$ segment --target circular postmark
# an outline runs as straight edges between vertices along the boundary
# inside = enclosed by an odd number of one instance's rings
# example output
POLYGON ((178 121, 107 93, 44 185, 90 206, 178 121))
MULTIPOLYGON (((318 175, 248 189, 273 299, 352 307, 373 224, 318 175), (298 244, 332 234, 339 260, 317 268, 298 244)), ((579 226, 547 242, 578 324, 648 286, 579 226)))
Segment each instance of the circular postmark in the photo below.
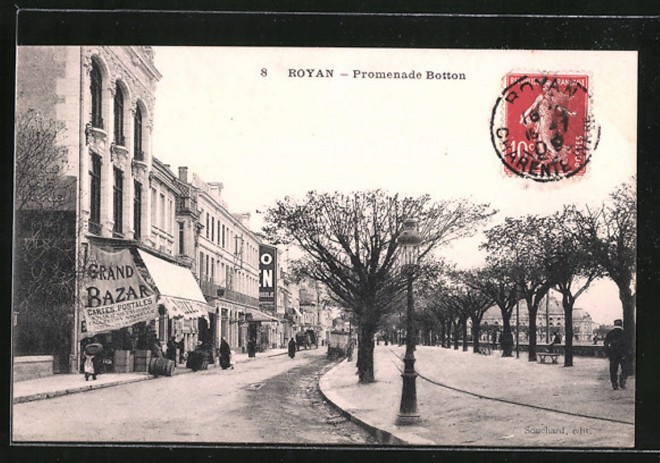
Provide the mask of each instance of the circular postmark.
POLYGON ((589 76, 584 74, 510 73, 505 76, 504 89, 493 107, 490 126, 492 143, 508 174, 515 175, 540 182, 546 182, 584 175, 592 153, 597 147, 600 135, 600 130, 591 112, 592 101, 589 91, 589 76))

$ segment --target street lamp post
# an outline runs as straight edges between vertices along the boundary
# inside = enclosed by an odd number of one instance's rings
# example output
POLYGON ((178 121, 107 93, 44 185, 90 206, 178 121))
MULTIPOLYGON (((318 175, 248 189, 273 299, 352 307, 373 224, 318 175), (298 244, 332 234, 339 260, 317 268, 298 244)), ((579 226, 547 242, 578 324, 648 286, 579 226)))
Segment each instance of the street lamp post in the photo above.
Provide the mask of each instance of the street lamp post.
POLYGON ((414 306, 412 282, 414 270, 417 263, 418 249, 421 240, 417 230, 417 221, 412 219, 405 219, 403 229, 398 238, 398 244, 402 247, 403 269, 407 278, 407 309, 406 332, 406 350, 404 358, 404 370, 402 375, 403 381, 402 394, 399 413, 397 419, 397 425, 410 425, 419 422, 420 416, 417 409, 416 380, 417 375, 414 368, 415 361, 414 352, 413 316, 414 306))
POLYGON ((519 320, 519 300, 516 305, 516 358, 519 358, 519 331, 520 327, 519 320))

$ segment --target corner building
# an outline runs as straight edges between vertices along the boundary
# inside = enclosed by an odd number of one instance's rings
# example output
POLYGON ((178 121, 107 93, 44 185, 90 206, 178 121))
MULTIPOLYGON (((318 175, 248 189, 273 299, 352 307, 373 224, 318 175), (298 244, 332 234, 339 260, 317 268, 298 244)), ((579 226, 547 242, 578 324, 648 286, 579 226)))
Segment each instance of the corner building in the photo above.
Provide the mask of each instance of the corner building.
MULTIPOLYGON (((161 76, 154 64, 154 52, 150 46, 58 46, 54 47, 17 47, 17 115, 31 110, 64 126, 63 136, 56 142, 66 150, 67 166, 66 176, 75 178, 75 229, 76 283, 75 296, 67 302, 72 323, 68 371, 79 371, 82 346, 91 339, 104 345, 104 367, 105 371, 124 372, 146 369, 150 347, 158 339, 162 342, 173 336, 186 334, 187 349, 198 342, 200 331, 208 324, 210 307, 190 271, 195 259, 194 254, 181 254, 176 206, 185 188, 166 166, 155 160, 152 148, 156 85, 161 76), (107 315, 94 321, 85 307, 85 283, 90 256, 118 256, 123 253, 147 284, 148 305, 154 312, 142 311, 137 319, 133 309, 122 319, 107 315), (178 281, 173 283, 167 274, 179 275, 178 281)), ((104 298, 103 304, 112 303, 119 308, 114 300, 104 298)))

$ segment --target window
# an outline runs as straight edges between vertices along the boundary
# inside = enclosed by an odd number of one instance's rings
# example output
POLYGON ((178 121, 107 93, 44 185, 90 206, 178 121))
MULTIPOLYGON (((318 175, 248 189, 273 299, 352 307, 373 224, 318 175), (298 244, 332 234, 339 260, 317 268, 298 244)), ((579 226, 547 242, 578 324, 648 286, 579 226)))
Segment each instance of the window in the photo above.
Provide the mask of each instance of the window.
POLYGON ((160 204, 159 202, 160 210, 160 214, 159 218, 160 218, 159 226, 161 230, 165 230, 166 209, 165 208, 165 195, 161 193, 160 196, 160 204))
POLYGON ((215 217, 211 217, 211 238, 210 238, 212 242, 215 241, 215 217))
POLYGON ((209 238, 210 226, 210 216, 208 212, 206 214, 206 226, 205 235, 207 239, 209 238))
POLYGON ((134 118, 134 159, 140 161, 144 161, 144 154, 142 150, 142 113, 138 104, 136 108, 134 118))
POLYGON ((224 249, 225 247, 225 226, 223 223, 222 228, 221 245, 224 249))
POLYGON ((122 234, 123 228, 122 214, 123 212, 123 174, 121 170, 115 167, 114 172, 113 199, 113 218, 114 222, 113 231, 118 234, 122 234))
POLYGON ((157 200, 158 194, 156 190, 157 189, 152 188, 151 191, 151 222, 152 226, 157 226, 158 208, 157 200))
POLYGON ((204 253, 200 251, 200 271, 199 269, 200 275, 200 280, 203 280, 204 278, 204 253))
POLYGON ((182 222, 178 222, 179 230, 179 252, 178 250, 179 255, 183 255, 185 254, 185 250, 184 239, 185 238, 184 231, 184 223, 182 222))
POLYGON ((215 271, 215 258, 211 258, 211 264, 210 273, 211 281, 214 281, 215 271))
POLYGON ((94 59, 92 60, 91 71, 90 75, 91 81, 90 87, 91 93, 92 119, 91 123, 93 127, 99 128, 103 128, 102 109, 102 75, 99 66, 94 59))
POLYGON ((142 184, 136 181, 134 184, 134 198, 133 211, 134 233, 134 239, 139 240, 141 237, 141 231, 142 209, 142 184))
POLYGON ((90 231, 93 233, 100 233, 100 219, 101 197, 101 157, 93 153, 91 155, 91 170, 89 171, 90 179, 90 216, 89 220, 90 224, 90 231))
POLYGON ((119 84, 116 84, 116 90, 114 100, 114 140, 117 145, 124 146, 125 142, 124 131, 124 98, 123 93, 119 84))
POLYGON ((173 208, 174 208, 172 199, 168 197, 167 202, 168 205, 167 210, 167 232, 171 234, 173 233, 173 208))

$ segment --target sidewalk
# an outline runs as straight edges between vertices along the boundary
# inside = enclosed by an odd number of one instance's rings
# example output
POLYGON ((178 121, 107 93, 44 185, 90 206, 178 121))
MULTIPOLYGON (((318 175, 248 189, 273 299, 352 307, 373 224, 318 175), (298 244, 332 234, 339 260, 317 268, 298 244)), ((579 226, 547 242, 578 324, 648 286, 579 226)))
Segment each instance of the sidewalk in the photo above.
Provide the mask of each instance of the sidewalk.
POLYGON ((419 346, 415 353, 416 358, 418 410, 421 416, 420 424, 412 426, 395 426, 402 386, 401 372, 404 347, 378 345, 374 352, 376 382, 368 385, 358 385, 355 364, 343 361, 321 378, 320 385, 323 394, 353 420, 370 429, 382 442, 390 444, 429 446, 548 447, 574 448, 579 447, 625 448, 634 446, 634 377, 629 380, 628 389, 615 391, 610 386, 607 359, 575 357, 573 367, 563 367, 561 356, 559 364, 529 363, 525 352, 518 358, 502 358, 499 350, 489 356, 438 347, 419 346))
MULTIPOLYGON (((156 376, 143 372, 135 372, 133 373, 108 373, 98 375, 97 380, 85 381, 83 374, 61 374, 24 381, 13 382, 13 405, 37 400, 41 400, 75 393, 147 380, 156 378, 156 376)), ((236 354, 232 355, 232 364, 246 363, 264 357, 269 357, 286 354, 287 349, 270 349, 250 359, 247 353, 236 354)), ((183 365, 177 365, 174 375, 189 373, 193 371, 183 365)), ((217 367, 214 365, 209 365, 209 370, 217 367)))

